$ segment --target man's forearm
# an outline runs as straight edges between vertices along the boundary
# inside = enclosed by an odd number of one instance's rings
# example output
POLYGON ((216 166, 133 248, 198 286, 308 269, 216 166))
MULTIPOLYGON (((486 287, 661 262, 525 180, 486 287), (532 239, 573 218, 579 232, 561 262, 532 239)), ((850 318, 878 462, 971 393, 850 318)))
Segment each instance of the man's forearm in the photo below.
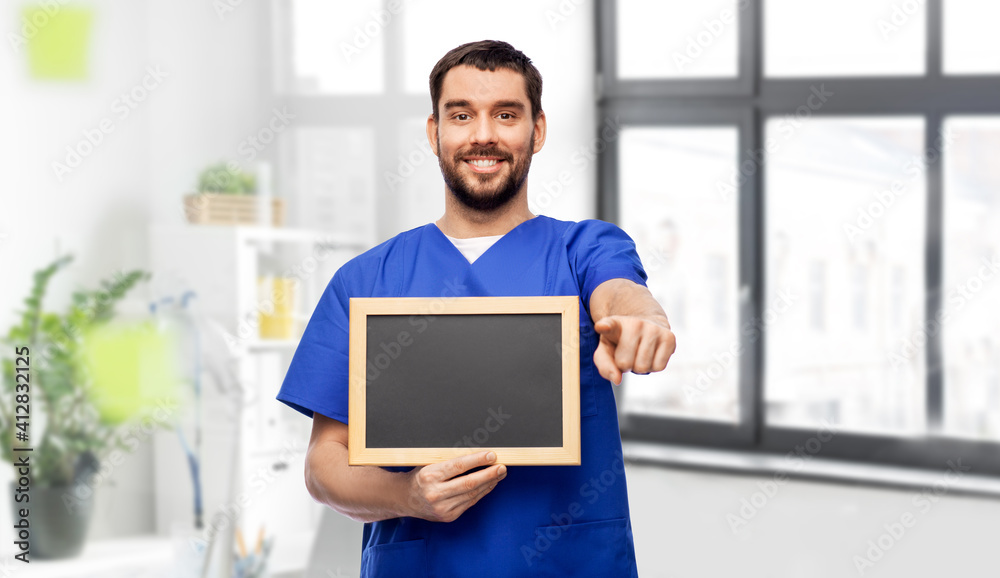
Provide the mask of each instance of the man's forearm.
POLYGON ((612 279, 601 284, 592 292, 590 304, 592 320, 596 323, 605 317, 616 315, 641 317, 660 322, 670 327, 665 312, 646 287, 625 279, 612 279))
POLYGON ((410 485, 409 474, 392 472, 373 466, 348 466, 347 448, 338 441, 317 441, 324 446, 311 448, 306 461, 306 485, 314 499, 355 520, 363 522, 371 522, 410 515, 406 509, 410 485))

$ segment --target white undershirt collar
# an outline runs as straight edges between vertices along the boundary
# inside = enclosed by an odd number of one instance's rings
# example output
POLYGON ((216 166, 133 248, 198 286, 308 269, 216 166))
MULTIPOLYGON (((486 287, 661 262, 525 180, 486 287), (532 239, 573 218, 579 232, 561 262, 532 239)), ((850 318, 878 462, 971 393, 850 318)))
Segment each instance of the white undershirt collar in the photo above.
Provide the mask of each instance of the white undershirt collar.
POLYGON ((500 235, 468 238, 456 238, 445 235, 471 264, 490 248, 496 241, 504 236, 500 235))

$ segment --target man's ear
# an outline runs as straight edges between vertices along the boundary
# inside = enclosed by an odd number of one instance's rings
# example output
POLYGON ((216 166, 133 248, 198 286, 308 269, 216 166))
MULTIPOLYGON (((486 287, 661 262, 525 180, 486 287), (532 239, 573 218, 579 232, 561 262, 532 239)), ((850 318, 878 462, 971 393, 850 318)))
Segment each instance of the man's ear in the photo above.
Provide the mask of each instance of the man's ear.
POLYGON ((534 143, 533 154, 537 153, 541 150, 546 138, 547 127, 547 123, 544 111, 541 111, 537 119, 535 120, 533 129, 535 138, 534 143))
POLYGON ((438 124, 435 120, 433 114, 428 116, 426 127, 426 132, 429 144, 430 144, 432 152, 437 156, 438 144, 438 124))

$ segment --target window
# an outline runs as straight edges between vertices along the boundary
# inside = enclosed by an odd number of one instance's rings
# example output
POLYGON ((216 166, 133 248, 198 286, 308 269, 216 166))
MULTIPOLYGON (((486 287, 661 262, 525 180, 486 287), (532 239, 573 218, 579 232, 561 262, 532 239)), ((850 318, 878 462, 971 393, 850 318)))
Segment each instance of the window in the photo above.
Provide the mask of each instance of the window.
POLYGON ((945 368, 944 381, 944 430, 950 434, 971 439, 1000 440, 1000 337, 996 332, 1000 299, 1000 169, 990 159, 1000 147, 1000 116, 953 116, 944 121, 952 142, 944 161, 944 247, 943 280, 944 296, 940 326, 945 368))
POLYGON ((867 316, 868 298, 868 270, 866 264, 855 264, 853 267, 852 286, 852 297, 853 305, 852 310, 853 328, 855 331, 862 332, 867 328, 868 322, 867 316))
POLYGON ((808 265, 809 313, 809 327, 815 332, 823 332, 826 327, 826 272, 825 263, 821 260, 816 259, 811 261, 808 265))
POLYGON ((919 75, 925 73, 926 31, 927 18, 924 2, 892 0, 840 0, 836 2, 825 2, 821 0, 767 0, 764 4, 764 72, 769 77, 815 77, 919 75))
POLYGON ((374 163, 374 132, 371 128, 299 127, 294 130, 294 139, 286 143, 286 148, 295 159, 294 174, 299 177, 295 187, 301 194, 294 199, 300 212, 297 216, 300 225, 316 230, 334 230, 361 239, 374 239, 373 221, 375 184, 374 163), (352 207, 351 211, 342 210, 345 203, 352 207))
MULTIPOLYGON (((905 352, 895 344, 919 326, 923 311, 923 240, 925 232, 926 189, 922 171, 909 170, 920 155, 925 123, 918 117, 879 117, 830 116, 814 118, 798 127, 796 135, 774 148, 766 166, 766 240, 782 238, 786 248, 780 267, 771 261, 779 256, 768 252, 764 303, 773 302, 782 292, 806 297, 807 320, 797 315, 797 302, 767 332, 765 387, 769 423, 815 429, 826 420, 848 431, 924 433, 923 400, 924 353, 922 346, 905 352), (865 328, 869 263, 877 280, 871 285, 878 294, 887 295, 890 290, 890 269, 900 265, 916 285, 910 288, 911 301, 902 304, 909 323, 893 334, 886 318, 865 328), (906 355, 906 363, 893 364, 893 354, 906 355)), ((765 138, 779 138, 783 119, 773 117, 765 123, 765 138)))
POLYGON ((619 223, 634 234, 655 292, 678 334, 678 350, 663 376, 629 376, 621 388, 620 420, 624 439, 735 448, 784 455, 826 427, 837 432, 818 452, 830 458, 940 469, 960 454, 982 473, 1000 474, 996 456, 1000 433, 1000 342, 990 331, 1000 323, 1000 174, 993 159, 1000 148, 1000 52, 989 28, 996 3, 971 0, 851 0, 837 3, 796 0, 744 1, 678 5, 674 3, 610 2, 598 5, 600 110, 628 127, 600 158, 599 216, 619 223), (695 38, 716 11, 735 9, 735 18, 703 52, 703 60, 681 74, 671 67, 672 48, 695 38))
POLYGON ((739 346, 735 276, 737 261, 737 200, 735 195, 720 194, 715 187, 716 180, 735 169, 738 148, 736 127, 624 128, 620 137, 622 226, 633 236, 648 275, 648 287, 670 312, 671 325, 688 337, 685 347, 691 354, 671 364, 671 371, 643 376, 627 373, 625 377, 630 394, 626 399, 628 411, 647 414, 684 416, 693 419, 731 421, 737 420, 738 366, 732 353, 714 359, 711 354, 739 346))
POLYGON ((717 0, 694 2, 683 0, 635 0, 621 3, 618 18, 618 35, 622 40, 617 60, 618 76, 623 79, 660 78, 689 78, 736 77, 738 73, 737 46, 737 22, 738 0, 717 0), (670 39, 671 43, 664 45, 663 38, 670 39))
POLYGON ((943 31, 944 41, 943 68, 945 73, 955 75, 1000 74, 1000 37, 995 32, 995 25, 1000 19, 1000 4, 993 0, 944 0, 943 31))
POLYGON ((381 9, 382 0, 366 0, 341 4, 318 0, 296 0, 291 3, 292 35, 292 68, 294 72, 290 88, 298 94, 379 94, 385 90, 384 77, 385 49, 384 36, 380 34, 381 22, 372 15, 381 9))

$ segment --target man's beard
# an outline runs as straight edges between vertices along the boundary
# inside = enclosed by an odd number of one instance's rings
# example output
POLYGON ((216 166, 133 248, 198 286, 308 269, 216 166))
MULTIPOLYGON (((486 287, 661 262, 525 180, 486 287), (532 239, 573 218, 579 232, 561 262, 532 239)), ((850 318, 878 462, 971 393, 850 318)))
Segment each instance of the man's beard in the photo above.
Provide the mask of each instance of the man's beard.
POLYGON ((441 156, 440 139, 437 148, 439 163, 445 183, 456 199, 466 207, 475 211, 487 213, 494 212, 509 204, 516 196, 526 180, 530 166, 534 142, 533 134, 526 154, 513 165, 513 156, 495 146, 491 147, 474 148, 457 153, 450 163, 441 156), (489 156, 502 158, 504 163, 511 163, 511 169, 503 180, 495 173, 479 174, 475 173, 471 176, 482 186, 490 182, 500 180, 494 186, 477 192, 470 187, 460 171, 464 156, 489 156))

